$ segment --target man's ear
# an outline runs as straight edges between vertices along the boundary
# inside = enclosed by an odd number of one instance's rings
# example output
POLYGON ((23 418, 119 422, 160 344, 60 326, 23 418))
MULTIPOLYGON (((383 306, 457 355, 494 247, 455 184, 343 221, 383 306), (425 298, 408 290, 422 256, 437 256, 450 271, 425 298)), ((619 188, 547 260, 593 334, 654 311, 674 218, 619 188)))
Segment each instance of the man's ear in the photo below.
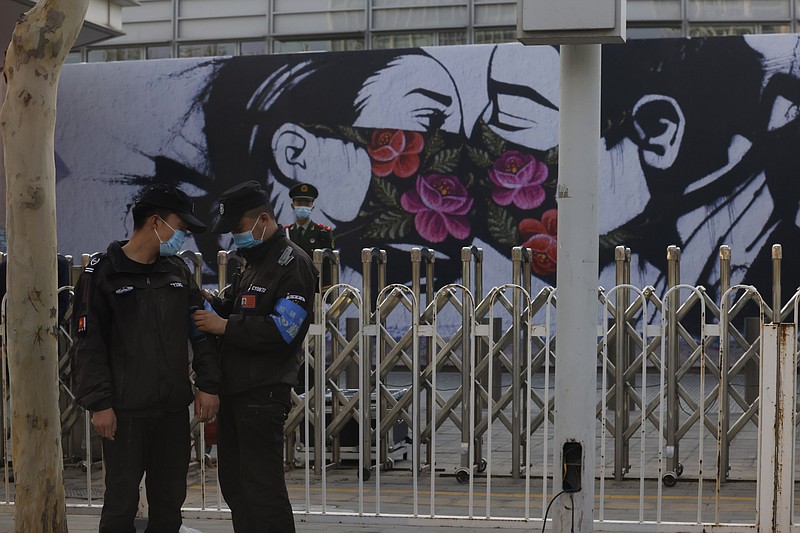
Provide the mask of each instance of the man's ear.
POLYGON ((313 136, 303 128, 293 123, 284 123, 276 131, 272 139, 272 150, 279 170, 284 176, 304 182, 304 177, 307 167, 307 155, 306 150, 310 140, 313 136))
POLYGON ((638 145, 642 160, 650 167, 661 169, 668 169, 673 165, 679 153, 685 130, 685 118, 681 108, 675 99, 666 95, 651 94, 643 97, 634 106, 632 115, 633 119, 634 135, 633 141, 638 145))

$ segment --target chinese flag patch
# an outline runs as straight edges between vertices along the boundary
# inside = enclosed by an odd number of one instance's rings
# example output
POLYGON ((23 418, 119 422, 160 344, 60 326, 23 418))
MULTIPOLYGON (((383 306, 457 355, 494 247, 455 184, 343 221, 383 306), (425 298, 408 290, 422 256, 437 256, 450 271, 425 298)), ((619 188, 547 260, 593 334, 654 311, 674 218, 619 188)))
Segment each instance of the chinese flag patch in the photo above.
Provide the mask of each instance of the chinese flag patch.
POLYGON ((86 331, 86 315, 79 317, 78 324, 78 333, 85 333, 86 331))
POLYGON ((256 309, 256 296, 253 294, 246 294, 241 297, 241 309, 256 309))

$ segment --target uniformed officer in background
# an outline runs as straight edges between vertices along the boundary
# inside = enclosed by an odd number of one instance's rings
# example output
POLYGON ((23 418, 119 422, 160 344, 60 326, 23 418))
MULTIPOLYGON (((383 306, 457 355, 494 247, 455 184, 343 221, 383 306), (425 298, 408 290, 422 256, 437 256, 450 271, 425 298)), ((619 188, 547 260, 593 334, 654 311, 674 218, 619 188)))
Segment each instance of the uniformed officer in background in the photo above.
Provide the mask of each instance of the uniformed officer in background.
MULTIPOLYGON (((334 249, 334 240, 332 228, 323 224, 314 223, 310 216, 314 207, 314 203, 319 194, 316 187, 308 183, 299 183, 290 189, 289 195, 292 200, 291 204, 295 215, 295 223, 285 227, 286 234, 293 242, 299 246, 313 259, 313 249, 334 249)), ((331 277, 330 268, 322 268, 322 278, 323 288, 331 285, 331 277)))

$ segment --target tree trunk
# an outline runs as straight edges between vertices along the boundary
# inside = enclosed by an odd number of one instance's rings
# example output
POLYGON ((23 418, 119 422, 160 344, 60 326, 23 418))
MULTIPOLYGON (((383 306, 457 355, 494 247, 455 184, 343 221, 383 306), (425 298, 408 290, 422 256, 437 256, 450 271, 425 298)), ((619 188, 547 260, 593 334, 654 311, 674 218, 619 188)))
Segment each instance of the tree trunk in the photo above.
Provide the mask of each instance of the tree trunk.
POLYGON ((6 225, 8 242, 7 322, 12 424, 12 449, 15 481, 15 531, 19 533, 67 532, 62 460, 60 415, 58 403, 57 296, 54 136, 58 79, 62 65, 82 26, 89 0, 42 0, 18 21, 5 59, 4 74, 7 85, 6 98, 0 114, 0 128, 2 132, 7 193, 6 225))

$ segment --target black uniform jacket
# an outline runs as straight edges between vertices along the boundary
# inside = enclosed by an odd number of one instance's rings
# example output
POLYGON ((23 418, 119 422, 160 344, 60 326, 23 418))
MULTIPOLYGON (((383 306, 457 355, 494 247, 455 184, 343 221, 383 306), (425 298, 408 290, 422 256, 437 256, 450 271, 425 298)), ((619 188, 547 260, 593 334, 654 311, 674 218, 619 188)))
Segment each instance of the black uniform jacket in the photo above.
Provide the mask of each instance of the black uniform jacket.
POLYGON ((182 260, 176 257, 160 257, 153 265, 144 265, 127 258, 122 249, 123 242, 115 241, 109 245, 107 253, 94 256, 80 277, 75 289, 73 313, 73 330, 76 336, 74 363, 76 382, 75 392, 79 404, 92 412, 112 407, 119 414, 146 416, 185 409, 193 398, 188 366, 189 362, 188 341, 191 340, 194 355, 192 365, 196 374, 195 384, 201 391, 218 395, 220 376, 216 347, 213 338, 197 333, 190 316, 190 308, 203 306, 203 299, 193 277, 182 260))
POLYGON ((221 346, 222 394, 235 394, 256 388, 274 385, 295 385, 302 360, 302 344, 312 319, 317 272, 308 256, 300 247, 288 240, 282 232, 276 232, 273 236, 254 248, 237 250, 247 263, 244 271, 236 278, 225 299, 214 298, 214 309, 228 321, 221 346))

